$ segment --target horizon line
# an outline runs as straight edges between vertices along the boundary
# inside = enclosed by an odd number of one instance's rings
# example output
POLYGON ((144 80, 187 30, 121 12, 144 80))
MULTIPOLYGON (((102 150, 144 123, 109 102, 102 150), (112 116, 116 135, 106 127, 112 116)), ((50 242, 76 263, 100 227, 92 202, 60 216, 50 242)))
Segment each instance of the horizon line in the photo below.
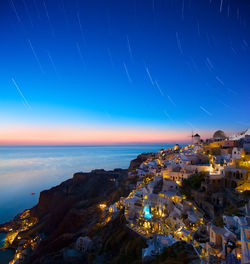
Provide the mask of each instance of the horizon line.
POLYGON ((5 143, 0 143, 0 147, 30 147, 28 146, 40 147, 45 146, 43 147, 50 146, 66 146, 71 147, 76 146, 74 147, 89 146, 117 146, 136 145, 158 145, 163 144, 170 145, 179 144, 179 143, 183 145, 192 143, 189 141, 184 141, 179 140, 175 141, 161 141, 141 142, 106 142, 108 143, 102 142, 80 143, 5 143))

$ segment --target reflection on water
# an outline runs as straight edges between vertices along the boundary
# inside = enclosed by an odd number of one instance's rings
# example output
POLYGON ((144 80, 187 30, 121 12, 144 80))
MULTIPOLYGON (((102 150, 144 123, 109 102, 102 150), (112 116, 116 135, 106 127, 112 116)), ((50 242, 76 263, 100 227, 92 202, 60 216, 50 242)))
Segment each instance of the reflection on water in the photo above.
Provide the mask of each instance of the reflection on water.
POLYGON ((74 172, 81 171, 90 171, 97 168, 109 169, 120 168, 128 168, 129 162, 139 154, 143 152, 148 152, 157 151, 163 147, 167 147, 167 144, 158 144, 156 145, 107 146, 61 146, 53 147, 0 147, 0 223, 5 222, 20 212, 35 205, 38 200, 40 191, 54 186, 71 177, 74 172), (36 195, 31 195, 32 191, 36 195))
POLYGON ((10 262, 13 257, 13 252, 15 251, 11 250, 7 249, 9 250, 0 250, 0 264, 5 264, 10 262))
MULTIPOLYGON (((0 264, 4 264, 9 263, 10 259, 11 260, 13 256, 13 250, 0 250, 0 264)), ((4 241, 6 234, 2 233, 0 233, 0 248, 4 246, 4 241)))

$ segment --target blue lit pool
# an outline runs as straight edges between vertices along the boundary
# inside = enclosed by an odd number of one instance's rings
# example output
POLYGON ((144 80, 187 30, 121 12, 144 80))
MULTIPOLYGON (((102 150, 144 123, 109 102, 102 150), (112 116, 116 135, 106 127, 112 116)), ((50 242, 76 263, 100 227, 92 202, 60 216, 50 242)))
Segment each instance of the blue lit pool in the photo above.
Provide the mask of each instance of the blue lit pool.
POLYGON ((151 219, 152 215, 153 216, 150 212, 150 208, 147 206, 145 206, 144 209, 144 217, 147 219, 151 219))

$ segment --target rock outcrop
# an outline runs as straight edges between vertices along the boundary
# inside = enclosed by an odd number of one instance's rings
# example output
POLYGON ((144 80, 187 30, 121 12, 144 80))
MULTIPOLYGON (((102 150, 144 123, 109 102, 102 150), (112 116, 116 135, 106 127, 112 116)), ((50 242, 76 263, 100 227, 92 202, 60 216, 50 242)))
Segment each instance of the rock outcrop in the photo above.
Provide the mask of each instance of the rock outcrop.
POLYGON ((132 160, 130 163, 130 165, 128 169, 129 172, 133 172, 136 169, 141 165, 141 163, 154 156, 156 154, 152 153, 143 153, 139 155, 138 155, 136 159, 132 160))
MULTIPOLYGON (((29 211, 28 219, 37 219, 37 223, 24 231, 19 232, 12 244, 12 248, 17 248, 21 241, 34 241, 34 238, 39 237, 40 240, 35 249, 31 250, 32 243, 29 243, 28 255, 23 263, 38 264, 47 263, 68 263, 68 256, 65 257, 74 246, 76 241, 79 236, 89 236, 96 228, 102 219, 104 212, 99 207, 99 203, 112 204, 118 200, 123 195, 128 195, 126 190, 127 170, 117 169, 112 171, 96 170, 89 173, 85 173, 79 172, 74 174, 72 179, 67 180, 59 185, 48 190, 41 191, 38 204, 29 211), (67 258, 66 262, 63 259, 67 258)), ((22 225, 24 220, 17 216, 11 223, 12 226, 18 226, 22 225)), ((80 259, 82 264, 85 256, 81 255, 80 259)))

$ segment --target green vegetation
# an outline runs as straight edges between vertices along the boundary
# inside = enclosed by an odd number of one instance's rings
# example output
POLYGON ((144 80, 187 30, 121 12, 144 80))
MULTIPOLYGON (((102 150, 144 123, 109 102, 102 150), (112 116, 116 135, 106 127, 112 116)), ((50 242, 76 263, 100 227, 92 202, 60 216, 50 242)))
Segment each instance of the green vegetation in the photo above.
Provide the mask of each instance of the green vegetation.
POLYGON ((196 174, 195 174, 189 178, 183 180, 182 185, 180 189, 180 192, 185 195, 188 197, 186 198, 190 198, 192 189, 197 190, 200 188, 202 180, 203 182, 205 178, 205 172, 201 172, 196 174))
POLYGON ((200 188, 201 184, 201 183, 205 178, 205 174, 204 172, 200 172, 200 173, 195 174, 189 178, 184 180, 183 179, 183 183, 182 186, 186 186, 185 185, 191 188, 191 189, 195 189, 196 190, 200 188))
POLYGON ((211 154, 216 156, 221 155, 221 149, 219 148, 212 148, 211 150, 211 154))
POLYGON ((212 155, 221 155, 221 149, 218 147, 214 147, 212 148, 211 148, 207 150, 206 149, 206 154, 209 155, 209 154, 212 155))

